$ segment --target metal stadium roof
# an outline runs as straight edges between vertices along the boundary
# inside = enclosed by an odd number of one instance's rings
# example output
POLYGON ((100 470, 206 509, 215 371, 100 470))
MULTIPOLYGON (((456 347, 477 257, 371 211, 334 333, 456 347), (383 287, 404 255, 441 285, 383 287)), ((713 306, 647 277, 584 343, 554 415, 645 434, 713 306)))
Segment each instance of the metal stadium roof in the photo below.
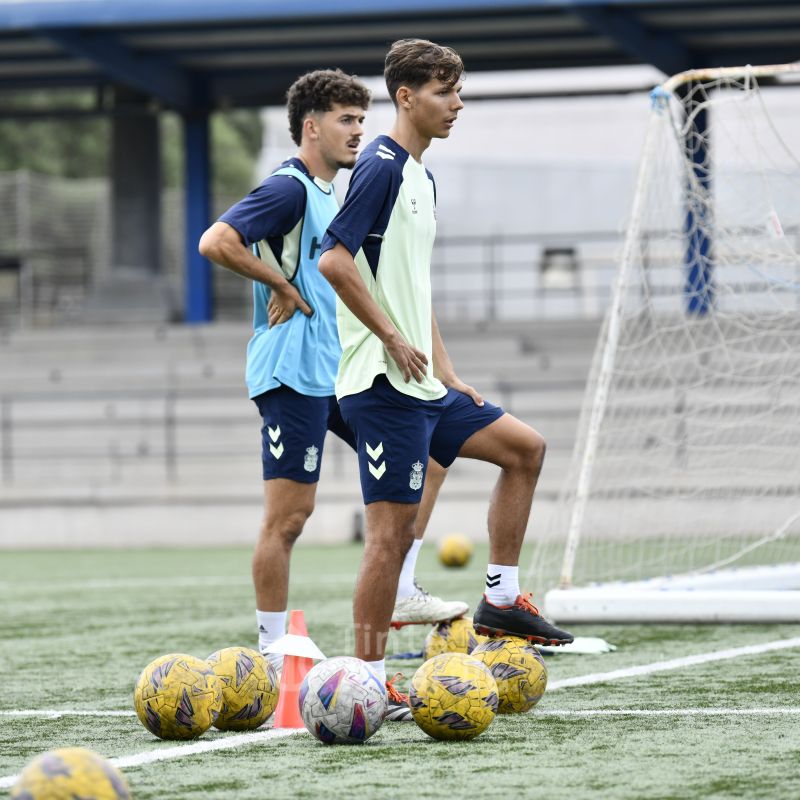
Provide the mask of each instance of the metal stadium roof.
POLYGON ((362 75, 380 74, 387 45, 397 38, 418 35, 456 47, 470 71, 650 64, 669 74, 692 67, 785 62, 800 59, 800 4, 795 0, 503 0, 231 0, 157 0, 0 0, 0 91, 42 87, 126 85, 152 96, 163 106, 187 112, 235 106, 281 103, 286 86, 298 75, 311 68, 334 66, 362 75))

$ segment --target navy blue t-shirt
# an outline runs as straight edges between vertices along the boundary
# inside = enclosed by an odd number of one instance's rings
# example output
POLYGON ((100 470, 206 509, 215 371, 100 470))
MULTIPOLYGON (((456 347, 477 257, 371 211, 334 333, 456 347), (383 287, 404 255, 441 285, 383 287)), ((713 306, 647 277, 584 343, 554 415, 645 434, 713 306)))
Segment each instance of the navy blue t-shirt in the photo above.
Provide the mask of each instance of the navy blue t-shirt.
MULTIPOLYGON (((262 183, 224 213, 219 219, 234 228, 242 236, 245 247, 266 239, 276 259, 280 262, 284 235, 292 231, 304 214, 306 201, 306 190, 302 183, 291 176, 283 175, 270 175, 262 183)), ((309 176, 308 170, 302 160, 293 157, 284 162, 281 167, 292 166, 309 176)))

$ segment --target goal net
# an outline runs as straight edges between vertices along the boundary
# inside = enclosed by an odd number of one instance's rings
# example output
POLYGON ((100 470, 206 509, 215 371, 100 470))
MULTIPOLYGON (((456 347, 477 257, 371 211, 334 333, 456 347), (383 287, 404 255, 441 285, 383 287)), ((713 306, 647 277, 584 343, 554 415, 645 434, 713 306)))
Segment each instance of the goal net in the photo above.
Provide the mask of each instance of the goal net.
POLYGON ((799 64, 692 71, 674 77, 655 90, 631 217, 610 304, 591 369, 571 467, 549 534, 537 542, 528 576, 539 593, 555 587, 546 597, 545 611, 558 620, 684 620, 800 619, 800 560, 800 152, 800 121, 795 90, 771 85, 790 76, 800 77, 799 64))

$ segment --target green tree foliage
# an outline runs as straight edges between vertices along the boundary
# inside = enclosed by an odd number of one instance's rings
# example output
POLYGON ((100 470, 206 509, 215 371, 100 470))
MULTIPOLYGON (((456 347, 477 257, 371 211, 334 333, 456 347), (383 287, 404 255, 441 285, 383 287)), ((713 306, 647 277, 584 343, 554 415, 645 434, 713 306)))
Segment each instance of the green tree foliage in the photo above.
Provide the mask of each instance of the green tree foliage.
MULTIPOLYGON (((9 115, 0 118, 0 172, 25 169, 44 174, 73 178, 98 177, 108 175, 111 117, 97 115, 27 116, 30 112, 43 113, 55 108, 82 111, 92 108, 93 96, 85 91, 36 91, 7 103, 0 100, 6 109, 17 108, 25 114, 17 118, 9 115)), ((258 110, 247 109, 215 113, 211 121, 213 190, 215 194, 227 195, 245 194, 255 184, 254 167, 261 144, 262 124, 258 110)), ((178 115, 167 112, 161 115, 162 174, 165 186, 174 187, 183 185, 184 166, 182 124, 178 115)))
POLYGON ((92 97, 88 92, 67 90, 58 92, 34 91, 21 96, 0 99, 0 104, 8 116, 0 117, 0 171, 23 169, 46 174, 72 178, 101 176, 107 173, 110 124, 107 118, 72 115, 61 119, 48 116, 24 116, 34 114, 46 114, 54 108, 84 111, 91 106, 92 97), (11 109, 19 109, 23 115, 18 118, 11 116, 11 109))

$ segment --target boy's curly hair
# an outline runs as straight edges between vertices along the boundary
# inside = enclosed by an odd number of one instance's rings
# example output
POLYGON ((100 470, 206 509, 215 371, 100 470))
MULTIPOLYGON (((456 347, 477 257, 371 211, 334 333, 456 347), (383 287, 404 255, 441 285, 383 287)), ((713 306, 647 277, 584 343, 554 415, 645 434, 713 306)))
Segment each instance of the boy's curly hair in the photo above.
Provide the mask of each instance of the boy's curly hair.
POLYGON ((356 106, 366 110, 370 101, 370 92, 355 76, 349 75, 338 69, 327 69, 309 72, 296 80, 287 91, 287 108, 291 138, 297 146, 301 144, 303 121, 309 113, 330 111, 334 103, 346 106, 356 106))

